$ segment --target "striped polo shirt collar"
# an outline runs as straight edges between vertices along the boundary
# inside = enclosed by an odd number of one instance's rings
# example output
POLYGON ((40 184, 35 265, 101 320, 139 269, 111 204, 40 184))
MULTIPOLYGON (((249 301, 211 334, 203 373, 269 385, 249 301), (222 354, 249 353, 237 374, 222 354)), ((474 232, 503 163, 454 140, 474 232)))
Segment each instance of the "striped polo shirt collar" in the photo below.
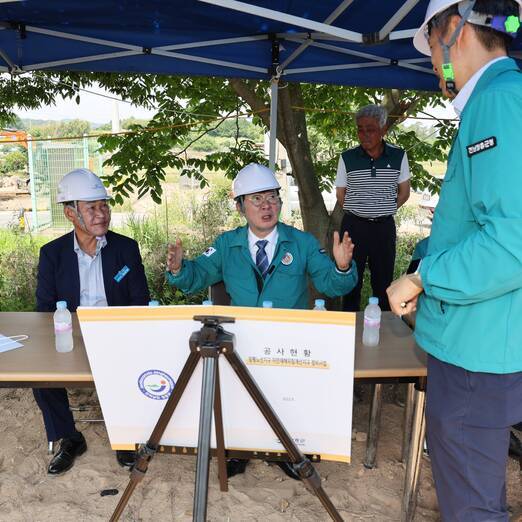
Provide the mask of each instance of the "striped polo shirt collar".
MULTIPOLYGON (((389 156, 389 147, 390 147, 385 140, 382 141, 383 145, 383 151, 381 155, 378 159, 383 156, 389 156)), ((371 157, 364 149, 360 144, 357 148, 358 152, 361 157, 366 157, 371 158, 371 157)))

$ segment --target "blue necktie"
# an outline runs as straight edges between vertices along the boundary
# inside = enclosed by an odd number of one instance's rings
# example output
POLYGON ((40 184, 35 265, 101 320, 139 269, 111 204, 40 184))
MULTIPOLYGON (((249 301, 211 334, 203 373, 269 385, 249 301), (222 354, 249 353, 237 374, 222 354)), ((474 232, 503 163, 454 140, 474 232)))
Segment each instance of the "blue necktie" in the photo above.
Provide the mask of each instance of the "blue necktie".
POLYGON ((267 240, 260 240, 255 243, 258 248, 256 255, 256 264, 263 278, 265 278, 268 270, 269 264, 268 257, 265 248, 268 242, 267 240))

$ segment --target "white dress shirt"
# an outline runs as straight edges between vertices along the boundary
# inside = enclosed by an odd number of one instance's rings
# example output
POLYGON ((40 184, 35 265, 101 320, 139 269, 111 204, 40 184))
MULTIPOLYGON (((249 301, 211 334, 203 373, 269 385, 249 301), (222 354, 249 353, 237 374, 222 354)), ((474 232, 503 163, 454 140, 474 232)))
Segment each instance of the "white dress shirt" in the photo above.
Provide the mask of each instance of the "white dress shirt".
POLYGON ((272 262, 277 244, 278 236, 277 225, 266 237, 262 238, 257 237, 251 230, 252 229, 248 228, 248 239, 249 249, 254 265, 256 262, 256 256, 258 251, 258 247, 255 243, 260 240, 264 240, 268 241, 265 247, 265 251, 270 265, 272 262))
POLYGON ((452 104, 455 111, 459 117, 469 99, 476 85, 485 71, 493 64, 498 61, 509 58, 507 56, 503 56, 494 59, 490 61, 472 75, 472 76, 465 84, 454 99, 453 98, 452 104))
POLYGON ((107 243, 105 236, 97 237, 96 250, 95 255, 91 256, 82 250, 79 245, 75 233, 74 236, 74 250, 78 258, 78 262, 80 285, 80 306, 108 306, 104 285, 101 254, 101 249, 105 247, 107 243))

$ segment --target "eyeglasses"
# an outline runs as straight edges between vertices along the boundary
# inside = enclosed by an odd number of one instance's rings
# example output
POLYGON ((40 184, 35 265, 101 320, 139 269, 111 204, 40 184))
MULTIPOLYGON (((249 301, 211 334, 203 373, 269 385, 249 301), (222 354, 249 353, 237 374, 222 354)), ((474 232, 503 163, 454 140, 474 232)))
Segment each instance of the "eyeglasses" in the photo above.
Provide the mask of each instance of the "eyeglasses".
POLYGON ((265 203, 272 205, 276 205, 280 204, 280 200, 279 195, 274 193, 271 193, 266 195, 258 194, 254 194, 245 196, 245 199, 252 203, 256 207, 261 207, 265 203))

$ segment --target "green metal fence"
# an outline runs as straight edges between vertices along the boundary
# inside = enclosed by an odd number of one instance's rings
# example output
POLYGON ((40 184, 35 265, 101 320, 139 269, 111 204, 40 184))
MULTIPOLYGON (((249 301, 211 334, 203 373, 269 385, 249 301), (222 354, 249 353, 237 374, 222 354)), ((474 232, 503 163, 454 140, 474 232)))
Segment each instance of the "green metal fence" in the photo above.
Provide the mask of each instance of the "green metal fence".
POLYGON ((99 146, 96 138, 85 137, 81 139, 61 140, 34 140, 28 139, 28 157, 32 203, 32 214, 30 228, 35 231, 46 228, 61 229, 70 229, 70 223, 64 218, 62 204, 56 203, 57 185, 63 176, 75 168, 88 168, 101 177, 102 173, 102 158, 97 152, 99 146))

